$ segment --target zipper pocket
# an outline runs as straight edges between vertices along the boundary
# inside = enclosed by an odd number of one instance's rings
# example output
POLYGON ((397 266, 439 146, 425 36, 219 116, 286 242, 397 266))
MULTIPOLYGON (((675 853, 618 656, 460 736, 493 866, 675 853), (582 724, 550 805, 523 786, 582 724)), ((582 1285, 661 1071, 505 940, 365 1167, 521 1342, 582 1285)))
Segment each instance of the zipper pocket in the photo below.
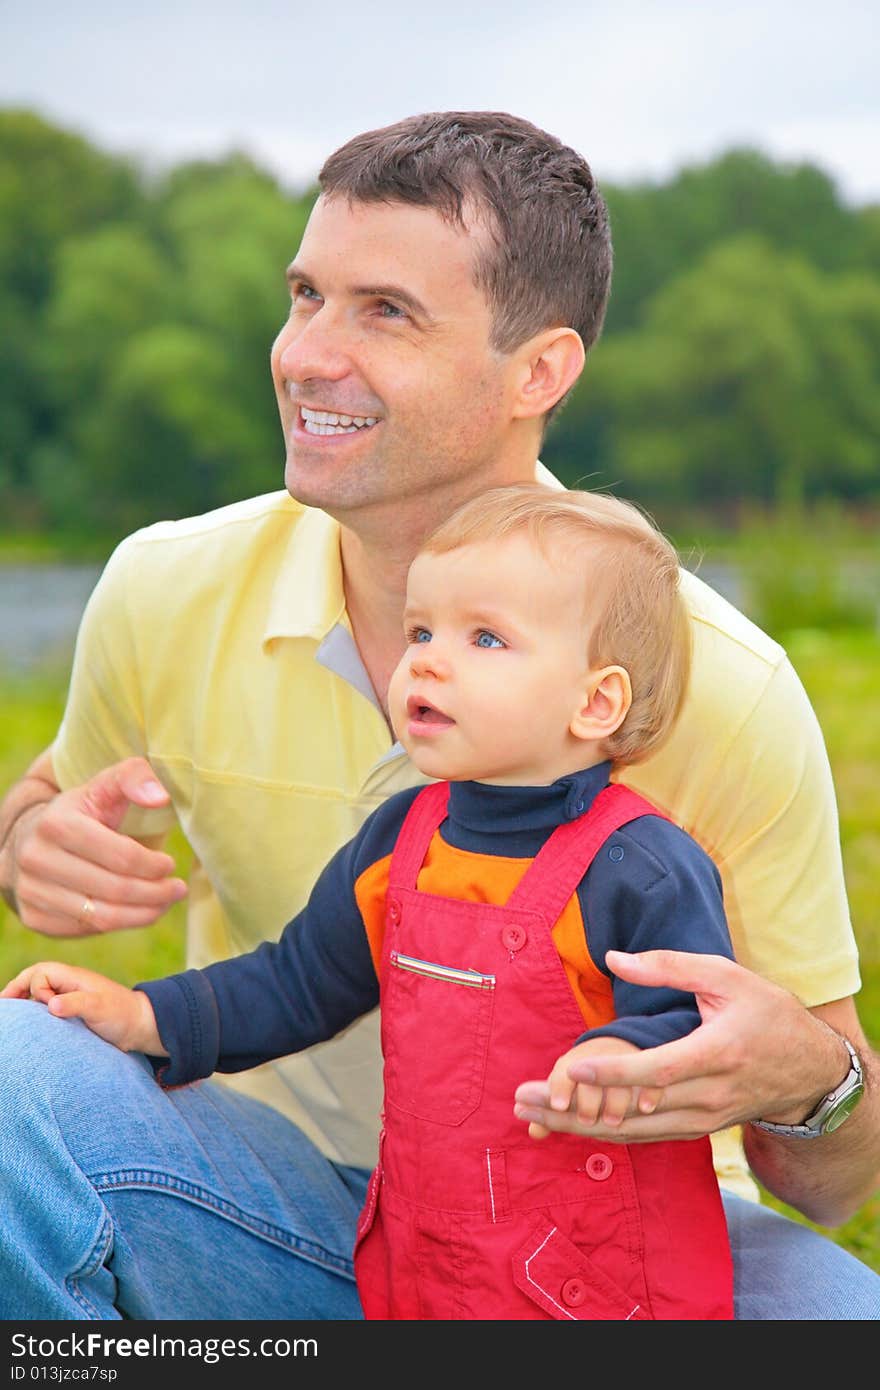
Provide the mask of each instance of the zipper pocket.
POLYGON ((390 963, 398 968, 425 977, 487 991, 494 991, 496 980, 494 975, 486 974, 470 969, 462 969, 440 965, 409 956, 396 951, 390 951, 390 963))

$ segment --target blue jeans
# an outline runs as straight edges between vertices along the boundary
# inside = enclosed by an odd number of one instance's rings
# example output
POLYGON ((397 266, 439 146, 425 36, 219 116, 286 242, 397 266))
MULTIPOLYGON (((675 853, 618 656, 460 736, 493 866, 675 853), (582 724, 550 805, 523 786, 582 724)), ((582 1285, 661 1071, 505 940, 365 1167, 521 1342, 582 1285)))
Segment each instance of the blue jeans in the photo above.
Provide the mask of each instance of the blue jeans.
MULTIPOLYGON (((121 1054, 75 1021, 57 1020, 39 1003, 0 1000, 0 1318, 8 1320, 66 1319, 215 1320, 360 1319, 350 1253, 368 1174, 328 1162, 289 1120, 213 1081, 163 1093, 143 1057, 121 1054)), ((747 1319, 880 1319, 880 1277, 832 1242, 753 1203, 725 1196, 736 1271, 736 1317, 747 1319)))

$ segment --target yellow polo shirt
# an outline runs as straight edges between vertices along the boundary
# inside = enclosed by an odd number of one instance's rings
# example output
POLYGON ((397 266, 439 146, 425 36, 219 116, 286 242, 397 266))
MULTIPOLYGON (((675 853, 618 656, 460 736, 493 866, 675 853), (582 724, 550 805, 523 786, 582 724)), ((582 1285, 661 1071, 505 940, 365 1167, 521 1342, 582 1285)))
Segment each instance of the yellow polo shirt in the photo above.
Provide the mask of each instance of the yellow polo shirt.
MULTIPOLYGON (((196 856, 188 907, 188 964, 201 966, 275 937, 304 903, 323 864, 387 795, 423 780, 394 741, 373 695, 348 627, 341 575, 338 525, 323 512, 304 508, 282 492, 245 501, 201 517, 151 526, 126 539, 113 553, 89 603, 78 637, 67 707, 51 756, 60 787, 77 786, 105 766, 135 753, 147 756, 172 798, 173 812, 135 813, 125 825, 133 834, 154 834, 178 820, 196 856)), ((804 692, 782 649, 698 579, 685 573, 683 583, 694 620, 695 654, 690 697, 671 740, 655 758, 623 776, 693 834, 720 866, 734 947, 742 963, 784 985, 810 1006, 854 993, 859 985, 856 948, 847 912, 832 783, 821 735, 804 692)), ((225 1081, 284 1111, 334 1160, 370 1166, 374 1161, 382 1089, 379 1039, 375 1013, 327 1044, 225 1081)), ((740 1147, 727 1135, 715 1141, 720 1177, 753 1196, 740 1147)))

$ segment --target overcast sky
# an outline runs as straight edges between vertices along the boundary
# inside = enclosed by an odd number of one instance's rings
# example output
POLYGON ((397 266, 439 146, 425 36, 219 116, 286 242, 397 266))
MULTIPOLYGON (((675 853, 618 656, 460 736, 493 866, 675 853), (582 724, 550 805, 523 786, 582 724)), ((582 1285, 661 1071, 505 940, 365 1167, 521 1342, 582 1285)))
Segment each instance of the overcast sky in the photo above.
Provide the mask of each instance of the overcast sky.
POLYGON ((526 117, 578 148, 602 182, 664 177, 684 163, 700 162, 731 145, 751 144, 782 160, 810 160, 827 170, 850 202, 880 201, 880 8, 875 0, 737 0, 736 4, 689 0, 511 0, 447 0, 430 7, 422 0, 332 0, 302 5, 290 0, 149 0, 138 8, 121 0, 0 0, 0 106, 27 106, 109 148, 160 163, 243 148, 293 188, 309 183, 327 154, 351 135, 421 110, 502 108, 526 117))

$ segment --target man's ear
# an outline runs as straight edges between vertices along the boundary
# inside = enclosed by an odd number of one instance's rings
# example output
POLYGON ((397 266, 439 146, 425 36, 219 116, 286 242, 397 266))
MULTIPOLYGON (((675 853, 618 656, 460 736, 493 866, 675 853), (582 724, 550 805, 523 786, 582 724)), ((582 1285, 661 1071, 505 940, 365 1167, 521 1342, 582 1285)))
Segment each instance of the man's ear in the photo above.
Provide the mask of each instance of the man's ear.
POLYGON ((611 666, 590 673, 581 702, 570 723, 570 731, 575 737, 589 741, 601 741, 610 737, 622 724, 632 704, 632 689, 628 672, 620 666, 611 666))
POLYGON ((543 331, 528 341, 516 352, 521 368, 513 417, 527 419, 543 416, 571 389, 582 371, 585 360, 585 351, 579 334, 571 327, 560 327, 543 331))

